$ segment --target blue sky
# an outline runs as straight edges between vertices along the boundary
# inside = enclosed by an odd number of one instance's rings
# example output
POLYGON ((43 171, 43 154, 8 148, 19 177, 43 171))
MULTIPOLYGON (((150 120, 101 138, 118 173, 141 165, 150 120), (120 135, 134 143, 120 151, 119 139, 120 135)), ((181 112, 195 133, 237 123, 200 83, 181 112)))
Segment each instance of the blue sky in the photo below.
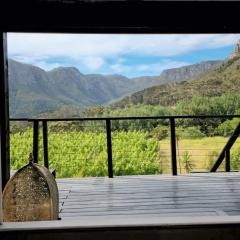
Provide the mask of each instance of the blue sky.
POLYGON ((165 69, 173 68, 209 60, 221 60, 226 59, 232 51, 236 43, 240 38, 240 34, 50 34, 8 33, 8 53, 9 57, 19 61, 38 66, 46 70, 50 70, 57 67, 64 66, 68 67, 73 66, 79 69, 79 71, 85 74, 93 73, 108 74, 121 74, 128 77, 159 75, 165 69))

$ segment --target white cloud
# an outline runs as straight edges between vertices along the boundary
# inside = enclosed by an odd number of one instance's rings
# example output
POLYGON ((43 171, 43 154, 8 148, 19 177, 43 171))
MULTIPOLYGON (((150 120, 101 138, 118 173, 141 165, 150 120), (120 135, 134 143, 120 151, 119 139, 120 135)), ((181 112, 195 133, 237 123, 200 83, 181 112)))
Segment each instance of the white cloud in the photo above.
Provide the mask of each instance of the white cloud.
POLYGON ((113 70, 114 73, 122 73, 131 71, 134 67, 132 66, 126 65, 119 63, 115 64, 114 64, 110 66, 111 70, 113 70))
POLYGON ((137 76, 143 76, 144 74, 151 75, 159 75, 163 70, 168 69, 180 67, 185 66, 190 64, 192 64, 188 62, 174 61, 166 59, 163 59, 161 63, 153 64, 138 64, 134 65, 116 64, 111 65, 108 73, 111 73, 111 70, 116 73, 129 75, 132 76, 136 77, 137 76))
POLYGON ((100 68, 104 64, 104 60, 102 58, 98 57, 85 57, 87 58, 83 58, 81 61, 88 69, 94 71, 100 68))
POLYGON ((160 74, 163 70, 167 69, 176 68, 184 66, 191 64, 192 63, 187 62, 175 61, 168 60, 166 59, 161 62, 162 63, 154 64, 141 64, 137 66, 136 66, 134 70, 136 70, 140 73, 146 71, 150 71, 154 74, 160 74))
POLYGON ((78 59, 84 57, 92 57, 109 58, 120 57, 125 54, 129 54, 163 56, 172 56, 177 55, 191 51, 196 50, 217 48, 232 45, 240 38, 240 34, 154 34, 103 34, 40 34, 8 33, 8 46, 9 54, 41 59, 46 59, 50 57, 69 57, 74 59, 78 59))
POLYGON ((128 56, 141 57, 154 57, 169 58, 196 50, 212 49, 222 47, 231 46, 240 38, 240 34, 47 34, 13 33, 8 33, 8 48, 9 56, 17 60, 28 63, 40 66, 46 70, 59 66, 73 63, 81 67, 78 69, 87 69, 91 71, 101 70, 107 72, 111 69, 117 73, 121 73, 133 71, 142 72, 149 70, 153 72, 159 69, 159 73, 166 68, 177 67, 184 63, 178 62, 170 61, 147 65, 141 64, 133 66, 126 64, 128 56), (57 63, 62 61, 62 64, 57 63), (106 66, 110 63, 112 65, 106 66))

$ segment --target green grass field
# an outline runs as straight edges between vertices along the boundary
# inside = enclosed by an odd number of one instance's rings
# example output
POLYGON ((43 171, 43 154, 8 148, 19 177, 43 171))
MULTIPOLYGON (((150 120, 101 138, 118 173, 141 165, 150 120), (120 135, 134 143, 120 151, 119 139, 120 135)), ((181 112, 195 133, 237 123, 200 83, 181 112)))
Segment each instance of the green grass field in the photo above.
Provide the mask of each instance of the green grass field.
MULTIPOLYGON (((193 165, 193 171, 208 171, 213 164, 216 160, 224 146, 229 138, 223 137, 217 136, 219 137, 206 137, 198 139, 182 139, 177 142, 177 152, 178 168, 178 172, 185 173, 186 171, 183 164, 184 158, 184 153, 187 152, 193 165)), ((160 157, 163 167, 163 173, 170 173, 171 169, 171 160, 170 156, 171 152, 170 141, 169 139, 165 139, 160 142, 160 157)), ((240 139, 238 139, 233 146, 231 151, 233 160, 238 156, 236 156, 240 150, 240 139)), ((232 165, 237 169, 236 163, 232 165)), ((222 164, 222 170, 224 165, 222 164)))

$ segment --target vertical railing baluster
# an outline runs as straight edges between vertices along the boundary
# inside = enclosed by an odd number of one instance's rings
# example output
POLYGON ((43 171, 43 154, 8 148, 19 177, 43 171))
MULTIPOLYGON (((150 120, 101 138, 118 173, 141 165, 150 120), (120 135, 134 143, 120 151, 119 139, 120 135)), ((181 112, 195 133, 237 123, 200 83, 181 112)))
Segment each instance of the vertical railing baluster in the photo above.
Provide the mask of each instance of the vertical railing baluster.
POLYGON ((177 165, 176 148, 176 142, 175 125, 175 121, 174 117, 170 117, 169 119, 170 121, 170 125, 171 141, 171 152, 172 168, 172 175, 177 175, 177 165))
POLYGON ((48 130, 47 121, 44 121, 42 122, 43 126, 42 124, 43 129, 42 127, 43 133, 43 148, 44 162, 44 166, 47 168, 49 168, 48 150, 48 130))
POLYGON ((110 119, 106 119, 106 126, 107 142, 107 149, 108 165, 108 176, 109 178, 113 178, 113 174, 112 157, 112 147, 111 130, 111 121, 110 119))
POLYGON ((33 123, 33 159, 34 163, 38 163, 38 152, 39 146, 38 142, 39 138, 39 122, 38 120, 34 120, 33 123))
POLYGON ((226 172, 230 172, 231 171, 230 160, 230 149, 226 149, 225 154, 225 170, 226 172))

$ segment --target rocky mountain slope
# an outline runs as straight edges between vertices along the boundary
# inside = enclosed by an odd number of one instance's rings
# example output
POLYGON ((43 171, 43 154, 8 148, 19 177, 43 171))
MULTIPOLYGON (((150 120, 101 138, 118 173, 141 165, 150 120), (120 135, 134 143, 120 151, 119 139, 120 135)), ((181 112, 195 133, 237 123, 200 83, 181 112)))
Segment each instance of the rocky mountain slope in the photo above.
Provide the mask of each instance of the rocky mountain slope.
POLYGON ((240 56, 240 41, 239 39, 232 53, 229 57, 228 59, 230 60, 235 58, 236 57, 240 56))
POLYGON ((125 96, 148 87, 158 85, 167 82, 179 82, 188 80, 193 77, 199 76, 209 71, 217 68, 221 63, 221 61, 209 61, 174 69, 164 70, 160 76, 148 76, 130 79, 121 75, 82 74, 77 68, 71 67, 60 67, 47 72, 40 68, 32 65, 22 63, 9 59, 9 80, 10 102, 10 117, 32 117, 47 112, 52 112, 64 106, 75 106, 82 110, 90 106, 101 104, 105 104, 116 99, 120 99, 125 96))
POLYGON ((174 106, 178 101, 187 100, 191 99, 194 96, 219 96, 225 93, 231 93, 240 91, 240 54, 234 57, 229 59, 221 65, 216 69, 200 76, 196 77, 192 80, 172 83, 168 83, 157 86, 151 87, 135 93, 131 95, 126 97, 117 103, 113 104, 114 107, 123 107, 128 104, 148 104, 155 105, 159 104, 165 106, 174 106))
POLYGON ((194 77, 199 76, 206 73, 206 72, 211 71, 219 67, 223 62, 221 61, 207 61, 203 62, 195 64, 188 66, 177 68, 172 69, 164 70, 160 76, 164 81, 171 81, 178 82, 191 79, 194 77))

